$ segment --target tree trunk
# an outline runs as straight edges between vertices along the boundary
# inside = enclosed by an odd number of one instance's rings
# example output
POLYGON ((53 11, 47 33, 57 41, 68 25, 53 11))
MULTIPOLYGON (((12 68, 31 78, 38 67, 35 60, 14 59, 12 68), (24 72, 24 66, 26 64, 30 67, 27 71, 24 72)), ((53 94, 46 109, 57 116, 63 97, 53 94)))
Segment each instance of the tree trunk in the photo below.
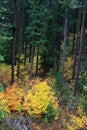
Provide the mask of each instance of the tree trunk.
POLYGON ((27 52, 27 43, 24 44, 25 48, 24 46, 25 49, 24 50, 24 66, 26 66, 26 62, 27 52))
MULTIPOLYGON (((54 44, 54 55, 53 68, 52 74, 55 78, 57 72, 57 68, 59 71, 59 64, 60 52, 59 54, 60 50, 60 42, 61 36, 61 32, 58 31, 60 30, 57 30, 56 35, 55 41, 54 44)), ((59 14, 57 17, 57 22, 56 20, 57 25, 61 25, 61 19, 59 14)))
POLYGON ((32 46, 30 44, 29 49, 29 63, 31 63, 31 54, 32 46))
POLYGON ((74 57, 75 49, 75 28, 74 30, 73 35, 73 39, 72 52, 72 60, 74 58, 73 55, 74 57))
MULTIPOLYGON (((47 22, 47 28, 46 35, 48 42, 50 40, 51 34, 52 33, 51 30, 52 19, 48 19, 47 22)), ((48 7, 49 12, 52 8, 52 0, 48 0, 48 6, 47 4, 48 7)))
POLYGON ((56 40, 54 46, 54 55, 53 68, 53 74, 51 75, 55 76, 56 75, 57 67, 57 63, 58 57, 57 52, 59 39, 58 41, 59 36, 58 38, 59 34, 58 36, 58 31, 56 35, 56 40))
POLYGON ((31 58, 30 71, 30 79, 32 79, 32 73, 33 67, 34 55, 34 47, 32 45, 31 52, 31 58))
POLYGON ((22 46, 23 40, 23 8, 19 11, 21 11, 20 18, 20 28, 19 33, 20 33, 19 37, 18 48, 18 60, 17 73, 17 77, 19 80, 20 70, 20 58, 22 46))
POLYGON ((39 54, 39 49, 37 49, 36 60, 36 74, 35 74, 37 77, 38 73, 38 66, 39 54))
POLYGON ((73 68, 72 79, 76 78, 75 77, 76 67, 77 55, 78 51, 79 39, 80 26, 81 20, 81 9, 80 7, 78 14, 78 18, 76 32, 76 43, 75 48, 74 61, 73 68))
POLYGON ((15 59, 15 50, 16 36, 16 0, 14 0, 13 7, 13 13, 14 11, 13 16, 13 26, 14 24, 13 29, 13 36, 12 49, 12 66, 11 79, 11 84, 13 84, 14 80, 14 73, 15 59))
POLYGON ((78 67, 77 69, 76 80, 74 89, 74 93, 73 93, 75 97, 77 93, 78 83, 80 71, 81 61, 83 48, 84 41, 85 31, 85 23, 86 15, 84 10, 83 14, 82 27, 81 33, 80 46, 79 54, 78 67))
POLYGON ((62 74, 61 87, 60 92, 62 97, 62 93, 64 82, 64 66, 66 54, 66 49, 67 35, 67 25, 68 21, 67 14, 67 9, 65 9, 65 18, 64 31, 64 40, 63 51, 62 64, 62 74))

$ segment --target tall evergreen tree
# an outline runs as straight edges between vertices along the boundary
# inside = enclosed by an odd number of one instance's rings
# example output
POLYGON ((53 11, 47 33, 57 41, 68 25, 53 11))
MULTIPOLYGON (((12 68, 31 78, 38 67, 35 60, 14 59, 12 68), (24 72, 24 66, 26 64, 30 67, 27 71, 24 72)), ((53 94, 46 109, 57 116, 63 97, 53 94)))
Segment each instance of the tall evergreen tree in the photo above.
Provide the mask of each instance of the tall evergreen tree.
POLYGON ((78 85, 79 76, 80 72, 80 68, 81 64, 82 54, 84 42, 85 30, 86 14, 84 9, 83 14, 82 27, 81 33, 80 44, 79 55, 78 66, 77 70, 76 79, 74 90, 74 96, 76 96, 78 85))
POLYGON ((14 73, 15 59, 15 51, 16 37, 16 15, 17 17, 16 12, 17 8, 16 7, 16 0, 14 0, 13 5, 13 36, 12 49, 12 78, 11 76, 12 80, 11 78, 11 84, 13 84, 14 80, 14 73))
MULTIPOLYGON (((31 79, 32 77, 33 61, 32 61, 34 58, 34 49, 35 51, 34 47, 35 48, 38 50, 39 48, 43 48, 44 43, 46 42, 45 33, 45 19, 44 21, 45 10, 44 6, 41 1, 29 1, 29 11, 28 9, 29 20, 28 24, 26 28, 26 32, 29 36, 27 38, 29 42, 29 45, 31 45, 33 49, 32 48, 31 55, 30 75, 31 79)), ((36 63, 38 63, 37 61, 36 63)), ((38 61, 38 58, 37 59, 38 61)))

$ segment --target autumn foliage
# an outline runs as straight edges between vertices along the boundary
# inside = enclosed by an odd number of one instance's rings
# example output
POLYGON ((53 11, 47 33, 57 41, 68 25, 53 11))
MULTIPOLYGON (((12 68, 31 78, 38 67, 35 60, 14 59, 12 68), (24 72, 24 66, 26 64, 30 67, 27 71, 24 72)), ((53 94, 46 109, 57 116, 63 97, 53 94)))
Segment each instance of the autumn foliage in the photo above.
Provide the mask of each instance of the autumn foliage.
POLYGON ((46 114, 47 107, 51 104, 52 104, 54 109, 56 110, 58 107, 56 96, 55 98, 54 95, 55 93, 50 89, 52 88, 48 86, 46 82, 42 82, 36 85, 30 90, 29 90, 27 95, 24 96, 24 102, 23 106, 26 111, 32 116, 38 116, 38 115, 40 116, 44 114, 45 112, 46 114))
POLYGON ((10 113, 12 111, 21 111, 22 109, 22 105, 21 104, 22 100, 23 92, 22 88, 19 88, 15 82, 12 86, 7 87, 5 91, 1 93, 0 94, 0 109, 5 112, 10 113))
POLYGON ((67 116, 68 114, 70 121, 69 119, 69 123, 68 121, 66 125, 68 126, 67 127, 67 130, 86 130, 87 124, 87 118, 85 113, 83 113, 83 112, 80 107, 81 106, 79 106, 75 114, 71 113, 73 114, 69 114, 68 112, 67 116))
POLYGON ((32 89, 28 90, 27 94, 25 94, 24 90, 21 88, 15 83, 11 86, 7 87, 5 91, 0 94, 0 109, 1 109, 7 112, 8 113, 13 112, 11 111, 15 111, 19 112, 22 111, 26 111, 28 112, 30 116, 36 116, 34 117, 38 116, 40 117, 45 113, 46 113, 47 108, 51 103, 55 111, 58 107, 58 105, 57 98, 53 96, 55 95, 54 91, 51 90, 51 87, 48 86, 46 82, 41 82, 39 83, 31 88, 32 89))
POLYGON ((20 111, 22 108, 21 101, 22 103, 23 91, 21 87, 20 89, 16 83, 15 83, 11 86, 6 88, 4 95, 5 93, 5 99, 6 99, 8 103, 8 107, 10 111, 16 111, 14 110, 20 111))
POLYGON ((65 63, 65 72, 64 76, 67 80, 71 80, 72 78, 72 74, 73 68, 72 70, 73 64, 73 62, 72 57, 68 57, 65 63))
POLYGON ((7 87, 4 92, 0 92, 0 115, 1 113, 3 117, 7 115, 4 115, 4 113, 6 113, 8 114, 12 112, 21 112, 26 111, 31 117, 38 118, 44 118, 46 122, 48 119, 52 117, 52 119, 57 120, 61 120, 60 129, 63 129, 64 126, 66 130, 81 130, 81 129, 85 130, 85 129, 87 125, 87 118, 85 112, 84 114, 80 106, 78 106, 76 112, 74 113, 70 113, 67 108, 66 106, 66 109, 62 109, 62 107, 60 112, 60 109, 59 102, 55 95, 55 93, 52 89, 47 83, 46 81, 42 82, 39 82, 38 80, 37 84, 35 84, 26 92, 20 87, 15 83, 11 86, 7 87), (45 115, 45 119, 44 117, 43 115, 45 115), (54 112, 55 110, 55 114, 54 112))

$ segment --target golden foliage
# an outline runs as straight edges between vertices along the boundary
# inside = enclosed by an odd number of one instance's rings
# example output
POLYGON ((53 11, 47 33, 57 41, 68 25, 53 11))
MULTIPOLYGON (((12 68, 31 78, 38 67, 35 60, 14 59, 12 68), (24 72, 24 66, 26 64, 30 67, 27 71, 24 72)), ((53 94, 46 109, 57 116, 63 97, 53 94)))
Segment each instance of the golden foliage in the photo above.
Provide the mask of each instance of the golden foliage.
POLYGON ((52 103, 55 110, 56 109, 58 108, 57 100, 56 102, 57 99, 54 97, 54 93, 51 89, 47 84, 46 82, 42 82, 36 85, 30 90, 29 89, 28 93, 24 98, 24 102, 23 107, 25 108, 23 108, 25 111, 26 109, 29 114, 35 116, 33 115, 37 116, 36 115, 40 116, 44 113, 45 113, 47 108, 50 103, 52 103))
POLYGON ((29 88, 33 88, 31 87, 33 86, 40 83, 41 81, 40 80, 42 79, 38 78, 33 78, 35 79, 29 79, 31 80, 28 79, 27 81, 29 88))
POLYGON ((58 103, 57 98, 53 95, 55 95, 54 91, 51 90, 51 87, 48 86, 46 82, 40 82, 40 84, 38 80, 38 84, 31 88, 25 96, 24 91, 22 88, 18 87, 19 86, 15 83, 11 86, 7 87, 5 91, 3 92, 5 93, 1 93, 0 98, 0 102, 1 108, 5 111, 10 113, 12 111, 18 111, 18 112, 22 110, 26 110, 30 115, 34 116, 34 115, 38 117, 39 116, 43 116, 41 115, 47 112, 47 109, 48 105, 52 104, 52 105, 55 111, 56 110, 58 109, 58 103))
POLYGON ((68 130, 78 130, 79 129, 80 130, 84 128, 86 128, 87 124, 87 119, 86 115, 80 116, 82 117, 76 116, 73 114, 71 115, 70 116, 71 120, 73 125, 68 124, 67 126, 68 130))
POLYGON ((1 69, 1 73, 0 71, 1 75, 1 79, 4 84, 9 85, 10 83, 11 77, 10 79, 11 75, 11 66, 6 64, 2 64, 0 65, 1 69))
POLYGON ((87 126, 87 115, 86 117, 85 112, 84 114, 80 107, 78 107, 76 114, 68 114, 70 119, 70 121, 71 122, 67 123, 67 130, 78 130, 85 129, 87 126))
POLYGON ((7 99, 6 101, 5 95, 2 91, 0 94, 0 109, 1 111, 9 113, 10 111, 7 104, 8 104, 7 99))
MULTIPOLYGON (((28 66, 24 66, 24 64, 22 62, 20 65, 20 71, 19 69, 20 75, 20 80, 21 80, 25 79, 28 75, 28 71, 26 70, 28 70, 28 66)), ((17 80, 17 73, 18 65, 16 65, 15 68, 15 80, 17 80)))
POLYGON ((65 74, 64 75, 67 80, 70 80, 72 77, 72 70, 73 62, 72 57, 68 57, 65 63, 65 74))

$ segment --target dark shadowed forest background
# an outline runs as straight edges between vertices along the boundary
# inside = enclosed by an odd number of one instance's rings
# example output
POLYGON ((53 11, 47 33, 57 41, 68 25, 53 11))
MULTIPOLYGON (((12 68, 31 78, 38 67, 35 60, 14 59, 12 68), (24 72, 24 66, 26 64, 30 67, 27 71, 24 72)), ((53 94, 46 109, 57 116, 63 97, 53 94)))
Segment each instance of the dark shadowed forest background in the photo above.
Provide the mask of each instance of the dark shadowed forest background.
POLYGON ((87 21, 87 0, 0 0, 0 130, 87 130, 87 21))

